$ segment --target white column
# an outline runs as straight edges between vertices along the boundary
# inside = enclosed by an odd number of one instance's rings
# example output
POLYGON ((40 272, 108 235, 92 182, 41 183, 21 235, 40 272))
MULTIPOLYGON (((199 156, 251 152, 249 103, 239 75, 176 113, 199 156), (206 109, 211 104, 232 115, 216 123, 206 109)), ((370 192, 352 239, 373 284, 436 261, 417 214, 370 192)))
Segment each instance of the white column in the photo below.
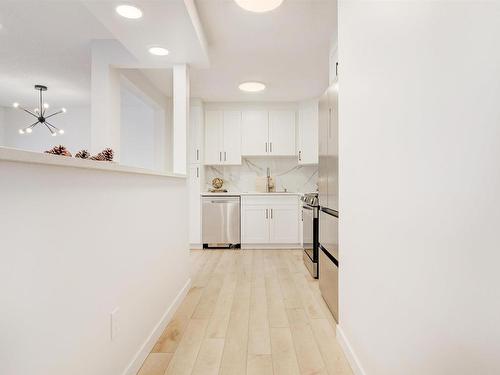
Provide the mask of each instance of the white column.
POLYGON ((189 118, 190 82, 189 84, 189 70, 187 65, 183 64, 184 65, 175 65, 173 68, 173 172, 175 173, 186 174, 187 162, 187 130, 189 118))
POLYGON ((91 79, 91 140, 90 147, 93 154, 97 153, 108 147, 112 148, 115 153, 115 161, 119 161, 120 153, 120 73, 111 66, 116 62, 133 61, 128 54, 116 41, 111 40, 93 41, 92 46, 91 79))

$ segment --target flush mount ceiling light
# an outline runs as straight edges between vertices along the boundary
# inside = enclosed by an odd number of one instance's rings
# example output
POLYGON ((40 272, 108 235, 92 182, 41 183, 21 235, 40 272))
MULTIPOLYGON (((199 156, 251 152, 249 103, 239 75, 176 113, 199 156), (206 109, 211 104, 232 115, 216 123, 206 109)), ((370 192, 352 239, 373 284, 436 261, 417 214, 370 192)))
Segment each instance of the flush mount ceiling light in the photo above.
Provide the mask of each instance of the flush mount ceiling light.
POLYGON ((238 87, 241 91, 250 92, 258 92, 263 91, 266 87, 265 83, 260 82, 250 81, 248 82, 244 82, 240 83, 238 87))
POLYGON ((267 12, 275 9, 282 4, 283 0, 235 0, 236 3, 242 8, 248 11, 259 13, 267 12))
POLYGON ((130 5, 118 5, 115 10, 118 14, 123 17, 131 19, 137 19, 142 17, 142 11, 138 8, 134 6, 130 5))
POLYGON ((39 124, 45 125, 50 132, 52 136, 56 136, 58 134, 64 134, 64 130, 58 128, 53 125, 47 121, 47 119, 62 113, 66 113, 66 108, 61 108, 60 110, 46 116, 46 112, 49 107, 49 104, 43 101, 43 91, 47 91, 47 87, 43 85, 35 85, 35 90, 39 90, 39 107, 31 111, 23 107, 18 103, 13 103, 13 107, 24 111, 37 119, 37 121, 30 125, 26 127, 18 130, 20 134, 28 134, 32 133, 34 127, 39 124))
POLYGON ((166 48, 160 47, 150 47, 148 50, 150 54, 157 56, 166 56, 170 53, 169 52, 166 48))

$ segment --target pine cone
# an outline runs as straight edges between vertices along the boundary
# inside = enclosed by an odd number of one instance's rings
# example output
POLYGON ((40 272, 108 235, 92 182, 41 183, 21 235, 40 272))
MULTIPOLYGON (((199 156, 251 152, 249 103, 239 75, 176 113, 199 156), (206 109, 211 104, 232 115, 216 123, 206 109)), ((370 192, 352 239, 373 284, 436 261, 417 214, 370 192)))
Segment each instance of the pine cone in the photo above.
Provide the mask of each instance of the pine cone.
POLYGON ((98 154, 93 156, 89 158, 90 160, 101 161, 105 161, 104 157, 103 157, 102 153, 98 153, 98 154))
POLYGON ((90 157, 90 152, 89 154, 88 150, 82 150, 78 152, 75 155, 76 158, 87 159, 91 158, 90 157))
POLYGON ((114 152, 113 151, 111 148, 106 148, 100 153, 103 157, 105 161, 113 161, 114 152))
POLYGON ((70 152, 66 149, 66 147, 62 145, 57 145, 59 146, 55 146, 51 149, 44 152, 47 153, 56 155, 67 156, 72 156, 70 152))

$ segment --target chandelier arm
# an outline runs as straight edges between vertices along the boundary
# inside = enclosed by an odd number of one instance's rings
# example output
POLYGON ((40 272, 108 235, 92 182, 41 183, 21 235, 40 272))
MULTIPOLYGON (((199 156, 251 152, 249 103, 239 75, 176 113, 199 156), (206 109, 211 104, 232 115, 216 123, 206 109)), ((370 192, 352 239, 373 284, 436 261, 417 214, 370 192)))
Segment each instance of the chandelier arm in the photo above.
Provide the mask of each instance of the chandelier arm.
POLYGON ((42 123, 46 126, 51 133, 51 134, 55 134, 55 133, 49 126, 46 122, 42 123))
POLYGON ((47 121, 45 121, 45 124, 47 124, 51 127, 57 130, 61 130, 47 121))
POLYGON ((28 110, 27 109, 20 106, 17 108, 19 108, 25 112, 35 117, 36 118, 38 118, 38 116, 32 112, 28 110))
POLYGON ((52 114, 45 117, 45 119, 52 117, 58 114, 63 113, 63 111, 61 110, 58 111, 52 114))
POLYGON ((31 128, 32 128, 38 124, 40 122, 38 121, 28 126, 23 129, 24 130, 31 128))

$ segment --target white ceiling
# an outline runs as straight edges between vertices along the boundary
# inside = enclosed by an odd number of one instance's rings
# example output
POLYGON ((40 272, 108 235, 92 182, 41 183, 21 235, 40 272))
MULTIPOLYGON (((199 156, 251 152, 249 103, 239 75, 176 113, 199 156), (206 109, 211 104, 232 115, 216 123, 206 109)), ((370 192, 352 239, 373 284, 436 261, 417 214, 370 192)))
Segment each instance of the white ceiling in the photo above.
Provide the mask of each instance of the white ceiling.
POLYGON ((279 8, 267 13, 254 13, 243 10, 232 0, 197 0, 196 4, 208 39, 210 63, 210 69, 193 69, 191 73, 192 91, 195 96, 212 101, 293 101, 320 96, 328 84, 328 59, 330 44, 336 30, 336 0, 285 0, 279 8), (264 92, 251 94, 240 92, 237 87, 240 81, 254 80, 266 83, 267 88, 264 92))
POLYGON ((127 20, 116 15, 114 8, 119 2, 115 0, 65 1, 33 0, 0 0, 0 68, 0 105, 9 105, 14 101, 35 105, 34 84, 39 83, 48 85, 47 101, 64 107, 71 103, 88 103, 90 88, 90 42, 94 39, 118 39, 138 61, 138 66, 152 82, 167 95, 171 93, 171 67, 173 63, 188 62, 191 66, 191 95, 209 101, 295 101, 319 96, 328 85, 328 53, 336 28, 336 0, 285 0, 282 6, 272 12, 258 14, 244 11, 231 0, 131 0, 126 2, 139 5, 143 11, 144 17, 138 20, 127 20), (263 93, 243 94, 236 87, 243 80, 255 80, 265 82, 268 87, 263 93), (149 56, 147 47, 161 44, 170 50, 170 55, 163 58, 149 56), (192 12, 195 4, 200 18, 192 12))
POLYGON ((90 40, 95 39, 103 39, 112 37, 105 27, 92 16, 80 2, 31 1, 1 0, 0 13, 0 22, 3 26, 0 30, 0 105, 11 105, 15 100, 27 106, 35 106, 37 93, 32 86, 36 84, 43 84, 49 87, 46 97, 48 103, 59 106, 67 106, 73 103, 88 103, 90 88, 90 40))

